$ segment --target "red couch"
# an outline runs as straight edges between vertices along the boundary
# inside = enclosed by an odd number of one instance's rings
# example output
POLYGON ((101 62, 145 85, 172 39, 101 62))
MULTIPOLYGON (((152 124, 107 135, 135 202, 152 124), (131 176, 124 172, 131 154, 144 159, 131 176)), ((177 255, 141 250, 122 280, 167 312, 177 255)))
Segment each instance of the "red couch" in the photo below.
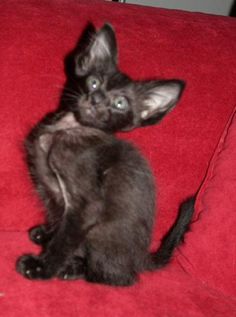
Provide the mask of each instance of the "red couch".
POLYGON ((0 136, 0 198, 0 317, 52 317, 129 316, 169 317, 236 316, 236 117, 235 113, 236 97, 236 20, 231 18, 143 7, 93 0, 0 0, 0 111, 1 115, 0 136), (188 84, 180 104, 158 125, 141 129, 119 136, 133 141, 150 161, 158 184, 158 212, 156 224, 154 228, 152 248, 156 248, 160 240, 174 221, 180 203, 189 196, 198 191, 194 220, 182 246, 177 249, 171 264, 159 271, 141 274, 138 284, 127 288, 116 288, 79 281, 61 281, 55 280, 40 282, 27 280, 15 272, 15 261, 22 253, 38 252, 38 248, 29 241, 26 230, 43 221, 43 207, 32 185, 24 158, 23 141, 30 129, 49 111, 56 109, 65 79, 63 60, 75 45, 80 34, 89 20, 99 27, 108 20, 116 30, 120 53, 120 68, 136 79, 159 77, 184 79, 188 84))

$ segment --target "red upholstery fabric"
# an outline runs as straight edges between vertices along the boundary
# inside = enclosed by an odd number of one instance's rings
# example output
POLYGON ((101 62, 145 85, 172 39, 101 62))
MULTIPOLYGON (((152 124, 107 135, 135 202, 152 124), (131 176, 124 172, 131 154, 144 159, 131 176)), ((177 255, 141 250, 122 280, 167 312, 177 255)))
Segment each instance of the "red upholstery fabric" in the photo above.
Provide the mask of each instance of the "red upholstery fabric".
POLYGON ((230 117, 236 101, 236 20, 229 18, 134 6, 95 0, 1 0, 0 5, 0 103, 1 116, 0 135, 0 178, 0 258, 0 315, 5 317, 41 316, 45 317, 76 316, 126 316, 132 314, 136 316, 181 316, 236 316, 235 259, 235 178, 234 163, 236 159, 235 146, 236 120, 232 118, 221 138, 222 133, 230 117), (157 272, 141 274, 139 283, 132 287, 123 289, 89 284, 83 281, 67 282, 56 281, 34 282, 26 280, 15 272, 15 259, 24 252, 38 251, 28 240, 26 231, 32 226, 43 221, 43 208, 32 185, 24 159, 22 142, 29 129, 47 112, 56 108, 65 78, 63 61, 66 55, 74 46, 83 29, 89 20, 99 27, 108 20, 115 27, 120 51, 120 65, 122 70, 137 79, 152 77, 179 78, 186 80, 187 87, 180 104, 160 125, 141 129, 120 136, 133 141, 150 161, 158 182, 158 215, 154 230, 152 247, 156 248, 160 239, 173 222, 179 203, 198 189, 209 169, 197 201, 196 220, 186 238, 186 243, 175 254, 175 258, 167 268, 157 272))
POLYGON ((198 215, 190 233, 188 239, 188 243, 182 250, 184 257, 180 257, 179 259, 186 270, 207 285, 216 289, 226 295, 234 297, 236 293, 236 212, 235 208, 236 204, 236 197, 235 193, 236 183, 236 172, 235 168, 236 156, 236 116, 234 111, 219 142, 210 166, 205 180, 199 192, 196 208, 198 215))

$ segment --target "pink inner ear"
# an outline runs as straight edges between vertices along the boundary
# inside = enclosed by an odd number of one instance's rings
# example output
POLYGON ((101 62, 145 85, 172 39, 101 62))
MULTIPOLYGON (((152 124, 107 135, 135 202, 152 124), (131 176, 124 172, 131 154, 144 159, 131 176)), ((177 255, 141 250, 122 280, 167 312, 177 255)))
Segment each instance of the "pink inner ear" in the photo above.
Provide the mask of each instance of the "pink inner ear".
POLYGON ((169 112, 175 105, 178 100, 177 99, 177 95, 174 95, 167 91, 156 91, 151 94, 150 93, 149 99, 144 100, 145 111, 144 109, 141 113, 141 117, 142 119, 146 119, 156 114, 160 113, 169 112))
POLYGON ((162 81, 153 81, 140 83, 139 89, 141 90, 140 95, 143 96, 143 108, 140 115, 143 120, 147 119, 153 116, 164 113, 168 113, 176 104, 180 98, 184 87, 184 82, 180 80, 164 80, 162 81))
POLYGON ((96 59, 94 58, 102 59, 102 60, 108 56, 112 55, 111 54, 109 46, 109 43, 108 43, 104 34, 99 34, 96 38, 90 50, 90 57, 92 61, 96 59))

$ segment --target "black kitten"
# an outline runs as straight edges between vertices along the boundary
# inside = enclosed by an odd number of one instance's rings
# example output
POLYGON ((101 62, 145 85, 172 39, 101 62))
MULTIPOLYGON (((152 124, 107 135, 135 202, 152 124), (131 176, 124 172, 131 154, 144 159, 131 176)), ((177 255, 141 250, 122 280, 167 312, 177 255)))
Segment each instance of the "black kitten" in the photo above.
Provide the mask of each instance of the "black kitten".
POLYGON ((138 272, 156 269, 168 263, 175 247, 180 243, 191 219, 193 208, 193 201, 184 205, 175 224, 163 241, 157 253, 149 254, 149 247, 155 208, 155 190, 152 174, 147 163, 140 154, 131 144, 115 138, 111 132, 130 130, 137 127, 156 123, 173 108, 179 99, 185 84, 179 80, 136 82, 120 72, 117 66, 117 50, 114 32, 110 25, 105 26, 92 37, 89 45, 76 55, 76 82, 73 81, 73 101, 63 106, 63 110, 49 115, 32 131, 26 141, 29 165, 34 181, 47 209, 47 224, 33 228, 30 232, 31 240, 42 245, 43 249, 40 255, 23 255, 17 262, 17 271, 29 279, 47 279, 55 277, 66 279, 84 278, 89 281, 117 285, 130 285, 135 282, 138 272))

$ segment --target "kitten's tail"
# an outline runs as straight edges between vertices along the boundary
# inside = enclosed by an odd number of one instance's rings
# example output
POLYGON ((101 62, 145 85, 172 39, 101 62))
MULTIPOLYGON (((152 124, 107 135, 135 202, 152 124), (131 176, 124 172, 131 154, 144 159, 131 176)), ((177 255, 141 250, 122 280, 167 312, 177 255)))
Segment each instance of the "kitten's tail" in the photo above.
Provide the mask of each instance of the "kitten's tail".
POLYGON ((174 224, 163 239, 159 248, 156 252, 150 254, 147 265, 146 270, 153 270, 158 269, 164 266, 169 263, 175 248, 184 240, 184 235, 189 228, 194 211, 195 197, 192 197, 184 202, 181 206, 178 216, 174 224))

